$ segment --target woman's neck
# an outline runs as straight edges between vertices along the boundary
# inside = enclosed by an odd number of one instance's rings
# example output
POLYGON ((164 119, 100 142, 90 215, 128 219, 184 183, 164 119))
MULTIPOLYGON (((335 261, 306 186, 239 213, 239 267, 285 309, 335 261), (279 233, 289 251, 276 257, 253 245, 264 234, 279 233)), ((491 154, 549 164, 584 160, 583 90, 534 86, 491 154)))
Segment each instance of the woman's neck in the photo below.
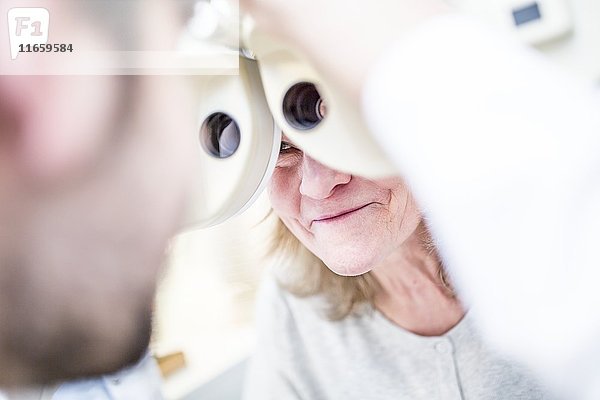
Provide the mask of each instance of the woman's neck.
POLYGON ((418 335, 429 336, 438 336, 448 331, 458 323, 464 315, 464 310, 444 280, 439 259, 429 242, 429 237, 426 229, 422 223, 410 237, 383 262, 371 271, 382 288, 376 295, 374 300, 376 308, 395 324, 418 335))

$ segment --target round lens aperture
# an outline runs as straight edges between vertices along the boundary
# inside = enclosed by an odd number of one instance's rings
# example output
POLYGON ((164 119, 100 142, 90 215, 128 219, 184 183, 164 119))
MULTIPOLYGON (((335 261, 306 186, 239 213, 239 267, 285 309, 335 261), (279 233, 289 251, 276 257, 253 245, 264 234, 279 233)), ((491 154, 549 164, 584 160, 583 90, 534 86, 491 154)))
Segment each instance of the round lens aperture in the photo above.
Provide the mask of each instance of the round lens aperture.
POLYGON ((200 130, 200 141, 204 150, 213 156, 222 159, 232 156, 237 150, 239 146, 241 138, 240 130, 238 124, 228 115, 222 112, 218 112, 210 115, 204 122, 200 130))
POLYGON ((309 130, 315 128, 325 118, 325 105, 322 98, 314 84, 306 82, 302 82, 296 84, 290 88, 284 97, 283 102, 283 114, 288 124, 299 130, 309 130))

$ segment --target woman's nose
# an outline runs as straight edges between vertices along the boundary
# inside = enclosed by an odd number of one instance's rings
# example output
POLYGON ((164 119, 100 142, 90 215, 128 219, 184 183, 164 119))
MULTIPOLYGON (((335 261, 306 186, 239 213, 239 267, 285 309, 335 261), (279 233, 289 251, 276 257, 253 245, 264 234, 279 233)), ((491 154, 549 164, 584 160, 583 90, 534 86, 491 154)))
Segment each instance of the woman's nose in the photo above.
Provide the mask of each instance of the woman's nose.
POLYGON ((352 177, 351 175, 334 170, 327 167, 315 160, 304 154, 302 168, 302 175, 300 187, 300 194, 317 200, 321 200, 330 197, 337 186, 349 183, 352 177))

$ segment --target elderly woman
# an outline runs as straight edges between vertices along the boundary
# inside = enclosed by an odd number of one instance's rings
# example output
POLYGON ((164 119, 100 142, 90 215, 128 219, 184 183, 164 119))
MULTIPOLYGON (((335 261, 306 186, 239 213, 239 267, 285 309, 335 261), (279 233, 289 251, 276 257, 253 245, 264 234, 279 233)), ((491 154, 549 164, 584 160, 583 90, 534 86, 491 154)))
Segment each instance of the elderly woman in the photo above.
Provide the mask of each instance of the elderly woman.
POLYGON ((258 319, 259 343, 247 377, 244 399, 361 399, 544 399, 549 397, 525 368, 499 356, 484 345, 474 329, 464 305, 457 298, 438 258, 419 209, 405 184, 398 178, 372 181, 330 169, 311 158, 284 138, 278 162, 269 190, 273 210, 280 220, 276 251, 283 256, 275 271, 276 278, 267 280, 259 300, 258 319))

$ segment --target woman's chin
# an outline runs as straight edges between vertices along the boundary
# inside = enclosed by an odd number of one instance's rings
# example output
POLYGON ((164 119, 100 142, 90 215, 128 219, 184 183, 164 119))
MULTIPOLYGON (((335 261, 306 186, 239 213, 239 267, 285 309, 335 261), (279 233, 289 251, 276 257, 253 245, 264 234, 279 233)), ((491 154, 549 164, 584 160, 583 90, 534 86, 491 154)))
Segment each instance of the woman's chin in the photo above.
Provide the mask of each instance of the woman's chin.
POLYGON ((358 276, 362 275, 368 272, 372 269, 372 263, 362 263, 354 261, 342 262, 338 261, 331 263, 325 262, 326 266, 333 272, 338 275, 343 276, 351 277, 358 276))

